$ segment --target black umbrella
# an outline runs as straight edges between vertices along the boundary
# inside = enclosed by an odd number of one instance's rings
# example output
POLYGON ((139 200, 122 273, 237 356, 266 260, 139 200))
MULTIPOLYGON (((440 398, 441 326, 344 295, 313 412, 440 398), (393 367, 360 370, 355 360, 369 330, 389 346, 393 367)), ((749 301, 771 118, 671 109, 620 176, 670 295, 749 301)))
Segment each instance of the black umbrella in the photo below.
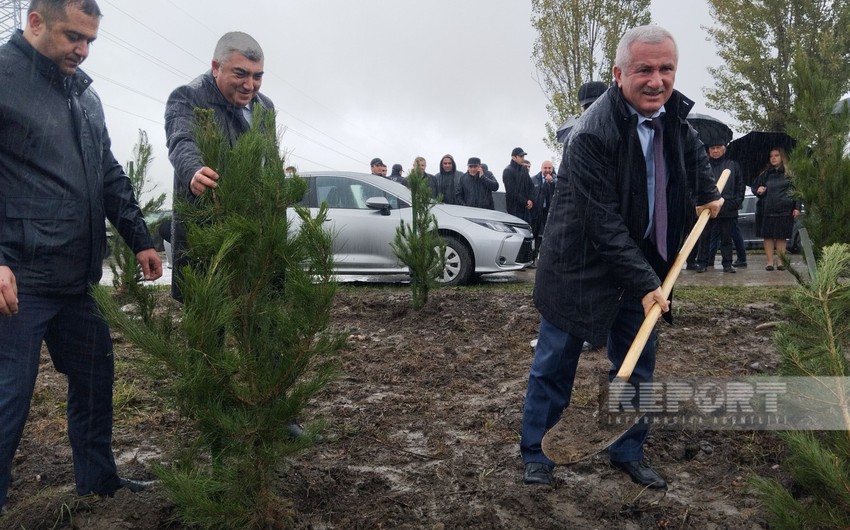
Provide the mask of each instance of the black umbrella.
POLYGON ((768 166, 770 151, 775 148, 781 148, 790 154, 797 141, 784 132, 774 131, 753 131, 733 141, 728 145, 727 156, 731 159, 737 161, 741 166, 746 181, 749 186, 761 172, 768 166))
POLYGON ((565 123, 560 126, 556 132, 556 138, 559 143, 564 144, 566 141, 572 129, 578 122, 578 117, 570 117, 565 123))
POLYGON ((725 146, 731 141, 733 134, 731 129, 724 123, 718 119, 708 115, 696 113, 690 113, 686 118, 693 128, 696 129, 703 144, 707 147, 714 145, 721 145, 725 146))

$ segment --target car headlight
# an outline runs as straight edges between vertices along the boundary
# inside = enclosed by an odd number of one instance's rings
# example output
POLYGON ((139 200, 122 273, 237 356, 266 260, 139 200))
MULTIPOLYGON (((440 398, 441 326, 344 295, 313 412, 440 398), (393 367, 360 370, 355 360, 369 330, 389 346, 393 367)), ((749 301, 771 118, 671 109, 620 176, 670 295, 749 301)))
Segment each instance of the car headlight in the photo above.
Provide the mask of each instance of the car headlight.
POLYGON ((484 227, 494 231, 508 233, 515 233, 516 231, 513 227, 501 222, 482 219, 468 218, 466 219, 476 224, 484 227))

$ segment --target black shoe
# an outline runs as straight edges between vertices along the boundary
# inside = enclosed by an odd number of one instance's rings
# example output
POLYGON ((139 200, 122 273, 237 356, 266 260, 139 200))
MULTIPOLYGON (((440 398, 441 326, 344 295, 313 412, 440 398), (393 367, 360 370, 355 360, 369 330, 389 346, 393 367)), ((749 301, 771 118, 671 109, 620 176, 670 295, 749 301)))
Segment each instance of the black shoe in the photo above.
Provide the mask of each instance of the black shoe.
POLYGON ((654 489, 662 490, 667 488, 667 483, 658 473, 642 461, 617 462, 611 461, 612 466, 628 474, 632 481, 638 484, 654 489))
POLYGON ((727 266, 723 268, 725 274, 726 273, 735 273, 737 272, 735 268, 732 266, 727 266))
POLYGON ((687 263, 686 268, 686 270, 695 270, 699 267, 694 263, 687 263))
POLYGON ((733 263, 733 266, 737 268, 742 268, 740 267, 746 268, 747 266, 747 262, 745 261, 738 260, 733 263))
POLYGON ((304 435, 304 428, 295 421, 292 421, 287 424, 286 431, 287 435, 292 438, 297 438, 304 435))
POLYGON ((524 484, 532 484, 551 485, 552 481, 552 472, 548 465, 540 463, 529 463, 525 465, 524 478, 524 484))
POLYGON ((704 273, 706 270, 706 266, 701 264, 699 265, 697 265, 696 270, 697 273, 704 273))
POLYGON ((119 478, 119 484, 118 489, 124 488, 128 489, 131 493, 137 493, 148 490, 154 483, 154 481, 141 481, 120 477, 119 478))

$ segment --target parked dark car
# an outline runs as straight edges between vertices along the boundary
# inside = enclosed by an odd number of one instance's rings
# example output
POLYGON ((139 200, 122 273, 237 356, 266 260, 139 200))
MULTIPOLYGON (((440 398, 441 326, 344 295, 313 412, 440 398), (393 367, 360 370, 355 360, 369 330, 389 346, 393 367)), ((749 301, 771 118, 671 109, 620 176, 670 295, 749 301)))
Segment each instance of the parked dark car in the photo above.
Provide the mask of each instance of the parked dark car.
MULTIPOLYGON (((751 190, 747 189, 745 195, 743 203, 739 211, 738 222, 742 237, 747 248, 763 248, 763 239, 756 236, 756 230, 755 215, 758 198, 752 194, 751 190)), ((787 248, 790 252, 795 253, 799 252, 800 248, 800 235, 799 231, 802 227, 802 214, 794 221, 792 236, 788 239, 787 248)))

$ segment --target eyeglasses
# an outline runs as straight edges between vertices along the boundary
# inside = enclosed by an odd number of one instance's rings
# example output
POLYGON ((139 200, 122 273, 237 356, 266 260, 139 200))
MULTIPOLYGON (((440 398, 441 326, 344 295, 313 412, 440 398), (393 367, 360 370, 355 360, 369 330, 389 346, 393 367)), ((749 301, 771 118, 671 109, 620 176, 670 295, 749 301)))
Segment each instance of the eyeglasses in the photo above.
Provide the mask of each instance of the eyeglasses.
POLYGON ((472 168, 479 167, 481 166, 478 164, 469 164, 468 167, 472 168))

